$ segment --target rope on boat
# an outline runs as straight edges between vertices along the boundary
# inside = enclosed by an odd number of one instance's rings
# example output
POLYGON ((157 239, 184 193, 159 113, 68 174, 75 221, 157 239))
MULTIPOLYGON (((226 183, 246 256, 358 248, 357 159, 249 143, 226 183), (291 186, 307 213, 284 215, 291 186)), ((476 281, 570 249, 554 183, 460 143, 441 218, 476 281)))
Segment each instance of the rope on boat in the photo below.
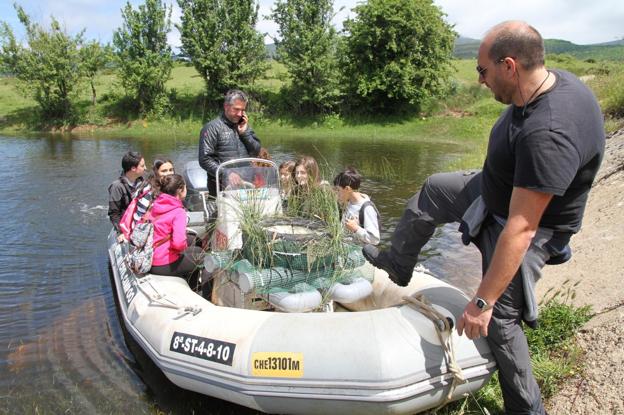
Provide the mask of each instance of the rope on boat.
POLYGON ((448 372, 452 373, 452 382, 446 397, 434 411, 436 411, 451 401, 451 397, 458 385, 467 382, 460 366, 456 360, 452 332, 453 328, 452 321, 433 307, 423 294, 413 294, 415 295, 403 297, 403 300, 410 306, 428 318, 433 322, 440 344, 444 352, 446 360, 448 372))
POLYGON ((136 286, 150 301, 150 305, 155 305, 178 310, 178 315, 173 319, 178 319, 188 314, 193 314, 194 316, 198 314, 202 311, 202 308, 196 305, 192 306, 180 306, 168 298, 166 293, 162 295, 151 283, 151 279, 148 277, 144 277, 136 281, 136 286), (155 294, 148 293, 142 286, 148 284, 152 289, 155 294))

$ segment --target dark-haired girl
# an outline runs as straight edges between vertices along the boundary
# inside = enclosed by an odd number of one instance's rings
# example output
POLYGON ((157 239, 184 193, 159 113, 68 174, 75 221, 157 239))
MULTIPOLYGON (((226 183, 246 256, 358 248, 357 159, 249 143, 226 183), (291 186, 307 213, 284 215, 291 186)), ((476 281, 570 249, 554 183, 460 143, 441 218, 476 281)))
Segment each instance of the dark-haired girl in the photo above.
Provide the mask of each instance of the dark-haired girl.
POLYGON ((146 181, 147 184, 134 196, 139 198, 137 204, 137 208, 134 214, 133 220, 138 221, 145 213, 149 208, 153 200, 154 195, 154 191, 157 191, 159 181, 162 177, 176 173, 175 172, 173 162, 168 159, 156 159, 153 164, 152 171, 146 181))
POLYGON ((151 207, 151 216, 154 227, 154 252, 151 273, 159 275, 172 275, 185 278, 192 288, 196 288, 200 267, 203 263, 203 251, 197 246, 188 246, 186 233, 187 215, 182 203, 186 196, 187 191, 185 181, 179 173, 163 177, 159 181, 159 192, 151 207))

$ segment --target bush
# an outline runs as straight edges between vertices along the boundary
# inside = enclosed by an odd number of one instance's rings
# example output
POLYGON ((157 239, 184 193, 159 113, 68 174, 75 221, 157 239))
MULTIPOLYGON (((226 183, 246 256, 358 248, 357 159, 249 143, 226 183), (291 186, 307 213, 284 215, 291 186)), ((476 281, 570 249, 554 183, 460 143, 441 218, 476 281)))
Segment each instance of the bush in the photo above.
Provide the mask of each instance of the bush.
POLYGON ((372 113, 380 111, 389 112, 398 112, 407 106, 418 108, 428 99, 443 96, 446 92, 451 71, 451 61, 455 34, 450 25, 444 21, 442 11, 429 0, 370 0, 355 7, 356 18, 345 21, 344 26, 347 33, 342 50, 342 58, 343 82, 346 87, 352 107, 372 113))
POLYGON ((617 70, 613 70, 608 76, 602 75, 597 76, 590 84, 597 96, 599 102, 604 113, 609 116, 619 118, 624 118, 624 70, 618 68, 617 70))

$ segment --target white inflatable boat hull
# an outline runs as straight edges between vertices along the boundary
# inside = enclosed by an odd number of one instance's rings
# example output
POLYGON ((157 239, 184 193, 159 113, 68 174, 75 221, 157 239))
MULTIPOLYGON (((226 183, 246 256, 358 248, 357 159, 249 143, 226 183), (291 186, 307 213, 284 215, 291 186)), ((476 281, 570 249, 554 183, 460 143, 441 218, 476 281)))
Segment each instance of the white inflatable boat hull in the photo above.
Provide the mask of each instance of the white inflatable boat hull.
MULTIPOLYGON (((123 249, 111 234, 108 241, 109 254, 122 316, 127 330, 154 362, 172 382, 180 387, 270 413, 317 414, 409 414, 435 407, 445 400, 452 381, 433 323, 410 306, 404 305, 369 311, 313 313, 284 313, 248 310, 216 306, 192 291, 181 278, 150 275, 138 278, 129 271, 123 262, 123 249)), ((452 400, 483 387, 495 369, 494 359, 484 340, 471 341, 452 332, 456 358, 466 380, 453 393, 452 400)), ((444 314, 456 320, 468 300, 459 290, 421 272, 413 278, 419 281, 419 290, 444 314)), ((385 276, 376 277, 377 294, 382 291, 405 290, 388 283, 385 276)), ((374 293, 363 304, 352 308, 388 305, 374 293)))

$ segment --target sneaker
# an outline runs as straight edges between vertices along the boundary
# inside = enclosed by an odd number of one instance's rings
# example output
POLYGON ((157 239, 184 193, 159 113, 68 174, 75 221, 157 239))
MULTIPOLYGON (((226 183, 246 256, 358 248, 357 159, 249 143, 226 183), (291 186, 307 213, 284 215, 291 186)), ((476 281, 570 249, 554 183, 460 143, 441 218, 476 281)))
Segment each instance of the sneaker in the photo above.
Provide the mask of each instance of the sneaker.
POLYGON ((387 251, 380 251, 375 245, 368 244, 363 247, 362 252, 366 260, 374 266, 387 272, 390 279, 399 286, 404 287, 408 285, 411 278, 411 273, 401 272, 393 262, 387 251))

